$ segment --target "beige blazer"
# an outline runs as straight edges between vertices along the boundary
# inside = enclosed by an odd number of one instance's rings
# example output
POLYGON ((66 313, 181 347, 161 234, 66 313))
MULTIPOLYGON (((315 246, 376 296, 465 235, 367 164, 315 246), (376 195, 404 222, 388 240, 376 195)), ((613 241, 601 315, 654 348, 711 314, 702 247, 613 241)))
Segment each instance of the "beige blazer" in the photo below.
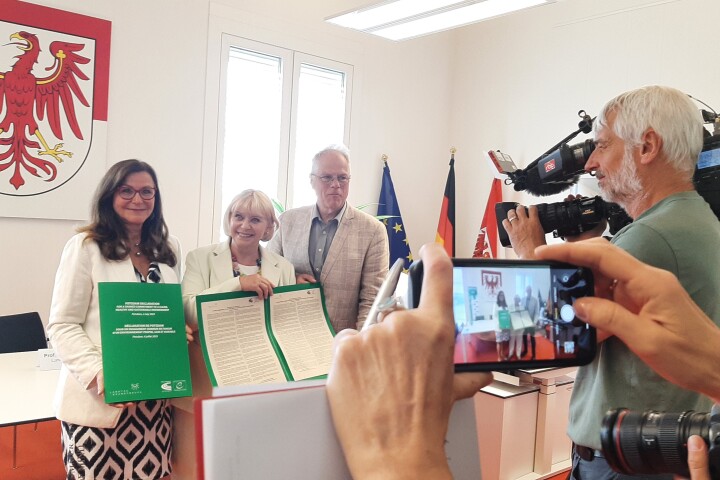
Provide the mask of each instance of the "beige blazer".
MULTIPOLYGON (((204 294, 221 293, 241 290, 239 279, 233 275, 230 249, 228 240, 220 243, 198 248, 188 253, 186 260, 186 269, 182 282, 183 297, 186 321, 193 329, 197 330, 196 296, 204 294)), ((260 246, 262 275, 276 286, 292 285, 296 283, 294 267, 290 262, 278 255, 260 246)), ((212 388, 197 333, 194 341, 189 344, 189 351, 193 391, 193 398, 210 396, 212 388)), ((173 405, 193 413, 192 397, 173 399, 173 405)))
MULTIPOLYGON (((389 262, 389 249, 386 229, 380 221, 348 204, 327 255, 320 278, 324 292, 328 314, 332 324, 336 331, 348 328, 359 328, 367 315, 382 282, 387 274, 389 262)), ((309 258, 309 238, 314 206, 307 206, 285 211, 280 218, 280 227, 268 245, 268 249, 282 255, 294 265, 297 274, 312 274, 309 258)))
MULTIPOLYGON (((228 240, 220 243, 198 248, 188 253, 186 261, 186 270, 182 280, 183 300, 185 309, 186 321, 193 329, 197 329, 197 313, 195 299, 197 295, 228 292, 241 290, 239 279, 233 275, 231 253, 228 240)), ((261 274, 275 286, 292 285, 296 283, 295 276, 295 270, 292 264, 284 258, 261 246, 261 274)))
MULTIPOLYGON (((47 330, 51 343, 62 363, 54 404, 56 416, 60 420, 80 425, 105 428, 111 428, 116 425, 122 410, 105 404, 103 397, 97 395, 97 389, 87 389, 102 367, 98 289, 98 282, 138 282, 131 260, 109 261, 103 257, 96 242, 86 239, 86 234, 82 233, 72 237, 64 248, 56 275, 47 330)), ((159 264, 163 283, 179 283, 181 267, 181 256, 179 243, 175 237, 171 237, 170 242, 179 261, 175 267, 159 264)))

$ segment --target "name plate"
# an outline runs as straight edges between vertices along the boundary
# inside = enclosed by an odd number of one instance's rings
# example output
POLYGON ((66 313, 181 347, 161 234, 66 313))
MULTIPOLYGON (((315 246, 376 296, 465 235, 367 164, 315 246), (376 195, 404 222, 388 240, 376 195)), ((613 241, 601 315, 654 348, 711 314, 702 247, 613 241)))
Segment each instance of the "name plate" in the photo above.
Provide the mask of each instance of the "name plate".
POLYGON ((56 355, 53 349, 38 349, 38 365, 40 370, 57 370, 61 368, 61 361, 56 355))

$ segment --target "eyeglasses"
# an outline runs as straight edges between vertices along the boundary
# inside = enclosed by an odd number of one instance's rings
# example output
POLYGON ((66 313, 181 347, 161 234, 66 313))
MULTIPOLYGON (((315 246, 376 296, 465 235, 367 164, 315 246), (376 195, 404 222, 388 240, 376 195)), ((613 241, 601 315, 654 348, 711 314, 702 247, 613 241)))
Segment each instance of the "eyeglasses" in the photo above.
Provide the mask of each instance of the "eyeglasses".
POLYGON ((318 176, 320 175, 311 174, 311 176, 318 178, 322 182, 326 184, 330 184, 336 180, 340 185, 344 185, 348 183, 351 177, 350 175, 339 175, 335 176, 331 175, 326 175, 318 176))
POLYGON ((141 199, 146 200, 150 200, 154 198, 156 194, 156 189, 151 187, 144 187, 138 190, 135 189, 127 185, 121 185, 117 190, 117 194, 123 199, 128 200, 132 200, 136 194, 140 195, 141 199))

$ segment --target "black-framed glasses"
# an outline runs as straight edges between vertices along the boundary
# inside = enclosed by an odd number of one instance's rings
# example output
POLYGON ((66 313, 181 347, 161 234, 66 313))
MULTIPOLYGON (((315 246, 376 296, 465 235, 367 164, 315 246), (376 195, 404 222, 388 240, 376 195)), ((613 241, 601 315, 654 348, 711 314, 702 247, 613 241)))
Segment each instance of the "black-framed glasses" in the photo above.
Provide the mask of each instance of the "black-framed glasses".
POLYGON ((351 175, 339 175, 335 176, 331 175, 320 175, 310 174, 317 178, 322 182, 326 184, 330 184, 336 180, 340 185, 344 185, 348 183, 351 178, 351 175))
POLYGON ((156 189, 152 187, 144 187, 138 190, 135 189, 127 185, 123 185, 117 188, 117 194, 123 199, 128 200, 132 200, 136 194, 140 195, 141 199, 146 200, 150 200, 154 198, 156 194, 156 189))

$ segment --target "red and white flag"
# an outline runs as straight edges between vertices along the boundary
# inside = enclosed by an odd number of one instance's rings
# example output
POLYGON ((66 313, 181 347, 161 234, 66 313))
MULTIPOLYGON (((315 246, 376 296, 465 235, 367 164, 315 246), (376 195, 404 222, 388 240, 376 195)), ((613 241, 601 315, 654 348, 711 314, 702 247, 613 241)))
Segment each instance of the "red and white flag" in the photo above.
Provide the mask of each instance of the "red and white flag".
POLYGON ((500 179, 494 179, 491 187, 489 196, 474 250, 472 257, 496 258, 497 252, 497 241, 498 237, 497 220, 495 210, 495 204, 502 201, 502 184, 500 179))

